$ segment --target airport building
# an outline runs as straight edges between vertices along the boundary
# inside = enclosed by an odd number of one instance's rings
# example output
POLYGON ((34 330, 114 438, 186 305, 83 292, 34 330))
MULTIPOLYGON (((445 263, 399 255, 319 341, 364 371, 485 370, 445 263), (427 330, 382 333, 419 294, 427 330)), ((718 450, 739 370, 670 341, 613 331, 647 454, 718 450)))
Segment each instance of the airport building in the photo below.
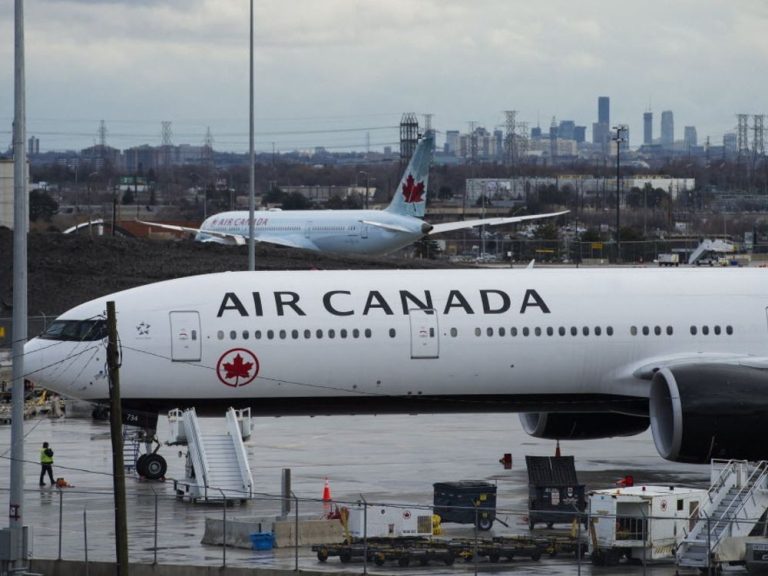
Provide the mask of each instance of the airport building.
MULTIPOLYGON (((14 228, 14 161, 11 159, 0 159, 0 225, 12 229, 14 228)), ((29 165, 27 165, 27 180, 29 184, 29 165)), ((27 202, 27 215, 30 206, 27 202)), ((28 184, 27 196, 29 192, 29 186, 28 184)))

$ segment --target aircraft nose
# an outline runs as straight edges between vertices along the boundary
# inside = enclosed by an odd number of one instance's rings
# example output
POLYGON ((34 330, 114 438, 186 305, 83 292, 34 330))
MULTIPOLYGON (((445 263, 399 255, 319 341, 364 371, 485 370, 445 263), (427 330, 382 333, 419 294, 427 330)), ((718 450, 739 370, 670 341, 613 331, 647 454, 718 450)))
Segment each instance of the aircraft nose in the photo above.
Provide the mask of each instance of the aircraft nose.
POLYGON ((421 233, 425 235, 430 233, 434 227, 434 226, 426 222, 423 222, 421 228, 421 233))
POLYGON ((24 345, 24 372, 27 378, 33 382, 42 377, 40 373, 45 365, 45 347, 43 342, 37 338, 33 338, 24 345))

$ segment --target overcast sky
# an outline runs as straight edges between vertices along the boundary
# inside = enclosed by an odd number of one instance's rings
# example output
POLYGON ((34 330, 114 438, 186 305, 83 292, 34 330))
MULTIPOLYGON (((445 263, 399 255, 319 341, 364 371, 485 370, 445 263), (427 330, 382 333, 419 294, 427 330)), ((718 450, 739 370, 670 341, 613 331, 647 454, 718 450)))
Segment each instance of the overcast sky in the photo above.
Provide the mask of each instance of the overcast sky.
MULTIPOLYGON (((548 127, 553 117, 587 126, 588 139, 597 114, 597 96, 611 97, 611 123, 629 123, 633 147, 642 143, 642 112, 654 111, 654 135, 658 138, 661 110, 674 111, 676 139, 681 139, 684 125, 696 125, 701 143, 709 135, 713 144, 721 143, 723 134, 735 129, 737 113, 763 114, 768 90, 768 3, 764 0, 646 0, 642 2, 592 0, 255 0, 256 150, 307 148, 318 145, 364 148, 368 138, 373 149, 398 142, 397 126, 402 112, 431 113, 440 144, 447 129, 466 131, 470 120, 491 130, 504 123, 503 110, 518 110, 518 119, 548 127)), ((78 148, 96 143, 99 120, 107 122, 107 143, 120 149, 144 143, 160 144, 162 120, 172 121, 173 144, 202 144, 209 126, 218 150, 248 150, 248 0, 27 0, 25 4, 28 135, 39 136, 42 150, 78 148)), ((0 150, 10 143, 13 112, 13 1, 3 0, 0 11, 0 150)))

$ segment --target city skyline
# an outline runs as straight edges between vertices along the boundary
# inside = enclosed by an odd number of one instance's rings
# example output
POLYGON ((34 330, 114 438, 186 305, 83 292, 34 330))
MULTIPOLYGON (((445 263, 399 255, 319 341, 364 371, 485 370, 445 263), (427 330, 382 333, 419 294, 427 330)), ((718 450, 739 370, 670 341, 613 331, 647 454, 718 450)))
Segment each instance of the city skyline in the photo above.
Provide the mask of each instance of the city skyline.
MULTIPOLYGON (((442 139, 448 130, 466 131, 471 120, 491 131, 504 123, 503 110, 517 110, 519 120, 547 129, 553 116, 589 127, 597 121, 596 97, 609 96, 611 124, 629 124, 633 149, 643 143, 643 112, 653 111, 656 135, 662 110, 673 110, 677 127, 696 126, 699 142, 721 143, 725 134, 736 130, 736 113, 761 114, 762 77, 754 75, 768 60, 768 43, 761 31, 768 22, 768 7, 755 0, 745 0, 737 5, 710 0, 669 4, 653 0, 639 7, 589 0, 577 5, 559 0, 536 6, 491 0, 476 3, 396 0, 385 5, 359 0, 338 0, 321 6, 308 0, 255 2, 256 53, 255 57, 257 150, 286 150, 315 147, 373 149, 397 144, 397 125, 402 112, 430 113, 442 139)), ((244 1, 71 0, 67 2, 48 0, 26 5, 28 134, 40 138, 41 151, 84 148, 97 142, 98 121, 107 121, 107 143, 117 148, 160 143, 161 121, 173 121, 173 143, 201 145, 210 126, 216 149, 242 151, 247 147, 248 3, 244 1)), ((0 145, 10 142, 13 71, 13 3, 2 3, 0 13, 0 80, 8 88, 0 93, 0 145)), ((678 127, 675 140, 684 137, 678 127)))

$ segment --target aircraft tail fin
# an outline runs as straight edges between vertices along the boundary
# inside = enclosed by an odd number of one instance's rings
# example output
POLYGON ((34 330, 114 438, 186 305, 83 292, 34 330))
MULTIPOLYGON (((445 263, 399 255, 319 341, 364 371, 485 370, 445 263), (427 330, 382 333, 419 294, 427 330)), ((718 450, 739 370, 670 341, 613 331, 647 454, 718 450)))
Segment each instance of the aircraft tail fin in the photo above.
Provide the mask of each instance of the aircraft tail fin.
POLYGON ((413 155, 402 177, 399 185, 390 204, 386 209, 387 211, 403 215, 415 216, 420 218, 424 216, 427 198, 428 177, 434 146, 434 132, 429 131, 417 145, 413 155))

